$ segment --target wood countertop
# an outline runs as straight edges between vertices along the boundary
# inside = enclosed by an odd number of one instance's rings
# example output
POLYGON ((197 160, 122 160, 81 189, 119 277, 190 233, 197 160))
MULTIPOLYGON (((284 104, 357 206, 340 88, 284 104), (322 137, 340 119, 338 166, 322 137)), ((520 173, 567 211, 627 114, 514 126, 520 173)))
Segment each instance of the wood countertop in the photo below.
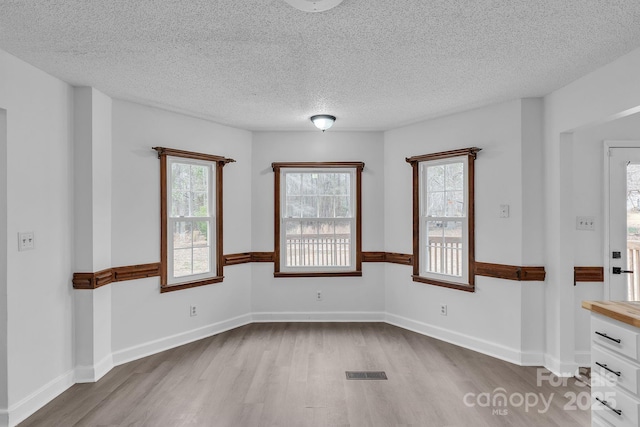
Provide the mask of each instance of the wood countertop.
POLYGON ((582 301, 582 307, 586 309, 624 323, 640 328, 640 302, 610 301, 582 301))

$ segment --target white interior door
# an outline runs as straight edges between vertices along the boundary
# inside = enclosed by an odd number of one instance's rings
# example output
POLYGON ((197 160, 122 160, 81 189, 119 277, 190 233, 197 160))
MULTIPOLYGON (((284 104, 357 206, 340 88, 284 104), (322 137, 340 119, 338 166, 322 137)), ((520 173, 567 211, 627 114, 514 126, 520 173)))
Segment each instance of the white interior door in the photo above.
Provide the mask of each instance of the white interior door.
POLYGON ((608 206, 606 207, 608 215, 608 250, 605 256, 605 299, 617 301, 640 301, 640 141, 626 141, 624 142, 607 142, 606 147, 608 178, 608 206))

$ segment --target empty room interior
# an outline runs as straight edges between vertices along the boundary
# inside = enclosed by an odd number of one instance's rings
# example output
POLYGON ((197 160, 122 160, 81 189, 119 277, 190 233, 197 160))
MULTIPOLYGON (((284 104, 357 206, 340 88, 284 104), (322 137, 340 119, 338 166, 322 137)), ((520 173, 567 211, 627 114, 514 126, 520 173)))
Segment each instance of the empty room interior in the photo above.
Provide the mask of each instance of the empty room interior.
POLYGON ((394 426, 638 426, 640 417, 640 276, 632 272, 640 260, 640 87, 640 3, 636 1, 467 1, 263 0, 1 1, 0 11, 0 426, 394 426))

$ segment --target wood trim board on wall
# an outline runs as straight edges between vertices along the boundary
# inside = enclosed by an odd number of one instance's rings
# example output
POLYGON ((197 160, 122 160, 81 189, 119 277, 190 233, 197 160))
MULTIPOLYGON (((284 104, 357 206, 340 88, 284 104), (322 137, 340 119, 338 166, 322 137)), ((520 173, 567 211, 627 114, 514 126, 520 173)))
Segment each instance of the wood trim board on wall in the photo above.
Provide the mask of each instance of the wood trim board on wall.
POLYGON ((604 268, 596 266, 584 266, 578 267, 574 267, 574 285, 578 282, 604 282, 604 268))
POLYGON ((119 267, 110 268, 93 273, 74 273, 72 281, 74 289, 95 289, 108 284, 115 282, 160 276, 161 263, 158 263, 145 264, 119 267))
MULTIPOLYGON (((160 263, 145 264, 110 268, 93 273, 74 273, 72 282, 75 289, 95 289, 110 283, 152 277, 160 276, 160 263)), ((546 273, 544 267, 538 266, 518 266, 476 262, 476 275, 518 281, 544 281, 546 273)), ((409 254, 377 251, 362 252, 362 262, 384 262, 410 266, 413 266, 413 256, 409 254)), ((246 252, 242 253, 223 255, 224 266, 229 266, 257 262, 274 262, 274 252, 246 252)), ((576 282, 602 282, 604 276, 603 267, 574 267, 576 282)), ((185 288, 176 285, 176 290, 185 288)))

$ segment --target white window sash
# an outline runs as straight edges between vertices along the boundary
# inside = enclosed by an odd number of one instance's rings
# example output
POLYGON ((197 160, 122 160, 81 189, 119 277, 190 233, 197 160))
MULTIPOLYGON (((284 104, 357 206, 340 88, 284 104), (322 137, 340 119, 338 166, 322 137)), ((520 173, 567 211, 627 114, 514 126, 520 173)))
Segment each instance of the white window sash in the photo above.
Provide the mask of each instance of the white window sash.
MULTIPOLYGON (((469 220, 468 216, 469 202, 468 160, 467 155, 439 160, 429 160, 420 162, 419 186, 420 240, 420 276, 433 279, 458 283, 463 284, 468 284, 469 255, 469 220), (427 216, 427 211, 425 202, 427 191, 427 177, 426 168, 434 166, 443 165, 463 162, 463 197, 465 209, 463 216, 427 216), (460 261, 461 267, 461 272, 460 276, 426 270, 429 266, 428 235, 427 223, 432 221, 445 223, 448 222, 460 222, 462 225, 462 249, 460 261)), ((441 258, 445 255, 440 254, 441 258)))
MULTIPOLYGON (((356 237, 356 181, 355 183, 356 175, 354 168, 315 168, 311 169, 299 168, 289 168, 281 173, 280 194, 280 271, 285 272, 298 272, 302 273, 311 272, 320 272, 324 273, 335 272, 344 272, 355 271, 356 243, 355 239, 356 237), (297 174, 331 173, 348 173, 350 177, 349 208, 351 215, 350 217, 333 217, 329 218, 319 217, 286 217, 287 210, 287 197, 286 178, 287 174, 297 174), (294 256, 289 253, 286 234, 287 228, 287 223, 293 223, 311 222, 350 222, 349 255, 349 264, 345 266, 329 265, 330 266, 314 265, 298 265, 300 266, 287 265, 287 261, 294 256)), ((304 253, 300 245, 297 250, 299 254, 304 253)), ((338 253, 334 250, 332 256, 334 260, 338 253)), ((303 244, 302 240, 299 245, 303 244)))
POLYGON ((186 282, 202 280, 216 276, 216 218, 213 214, 215 210, 215 169, 217 166, 215 162, 180 158, 167 156, 167 171, 166 175, 167 183, 167 242, 167 279, 168 285, 174 285, 186 282), (201 166, 207 166, 208 176, 208 181, 207 196, 209 216, 196 217, 192 216, 171 216, 172 208, 172 175, 171 173, 173 164, 185 164, 201 166), (207 245, 192 245, 188 248, 183 249, 191 249, 192 253, 192 264, 193 262, 193 249, 209 247, 209 256, 208 271, 204 273, 191 274, 176 277, 174 265, 174 240, 173 235, 175 223, 180 221, 193 223, 200 222, 208 222, 208 228, 207 245))

